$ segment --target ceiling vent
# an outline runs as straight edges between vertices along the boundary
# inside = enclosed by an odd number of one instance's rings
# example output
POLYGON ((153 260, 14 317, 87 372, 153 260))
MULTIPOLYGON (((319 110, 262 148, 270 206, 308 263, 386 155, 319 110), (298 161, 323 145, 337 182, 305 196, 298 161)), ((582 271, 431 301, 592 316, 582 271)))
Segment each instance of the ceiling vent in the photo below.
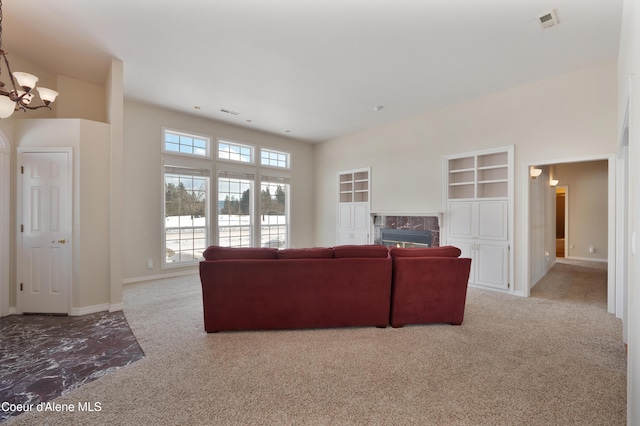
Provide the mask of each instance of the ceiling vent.
POLYGON ((559 23, 556 12, 557 11, 553 10, 548 13, 538 17, 541 26, 544 29, 551 27, 558 24, 559 23))
POLYGON ((227 109, 220 109, 220 111, 228 114, 234 115, 238 115, 241 113, 227 109))

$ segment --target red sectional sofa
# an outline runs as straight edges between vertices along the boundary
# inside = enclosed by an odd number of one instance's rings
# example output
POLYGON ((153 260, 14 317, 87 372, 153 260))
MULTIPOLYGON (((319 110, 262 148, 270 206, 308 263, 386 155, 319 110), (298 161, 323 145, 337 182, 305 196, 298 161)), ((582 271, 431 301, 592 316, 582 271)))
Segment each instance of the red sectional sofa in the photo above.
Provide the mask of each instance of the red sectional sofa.
POLYGON ((447 246, 435 248, 392 248, 390 252, 393 259, 392 300, 390 323, 394 327, 410 324, 445 323, 460 325, 463 321, 467 287, 470 272, 471 258, 460 258, 461 252, 457 247, 447 246))
POLYGON ((257 248, 226 248, 214 246, 207 248, 204 253, 205 260, 200 263, 200 274, 202 286, 205 330, 211 332, 230 330, 282 329, 363 326, 387 326, 389 322, 392 264, 386 246, 342 246, 330 248, 293 249, 257 248))
POLYGON ((200 276, 202 285, 205 331, 210 332, 241 330, 312 328, 358 326, 378 326, 432 323, 462 324, 471 259, 459 258, 460 250, 454 247, 415 249, 392 249, 379 245, 339 246, 331 248, 290 249, 260 248, 232 248, 213 246, 206 249, 200 267, 200 276))

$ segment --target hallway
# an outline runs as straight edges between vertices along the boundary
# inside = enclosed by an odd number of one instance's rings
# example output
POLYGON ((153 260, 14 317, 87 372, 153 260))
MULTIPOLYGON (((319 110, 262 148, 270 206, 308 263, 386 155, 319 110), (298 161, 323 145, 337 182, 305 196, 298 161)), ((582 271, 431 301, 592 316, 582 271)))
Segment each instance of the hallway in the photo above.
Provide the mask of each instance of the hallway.
POLYGON ((531 290, 531 297, 593 305, 605 310, 607 309, 607 263, 602 262, 562 259, 558 259, 553 267, 531 290))

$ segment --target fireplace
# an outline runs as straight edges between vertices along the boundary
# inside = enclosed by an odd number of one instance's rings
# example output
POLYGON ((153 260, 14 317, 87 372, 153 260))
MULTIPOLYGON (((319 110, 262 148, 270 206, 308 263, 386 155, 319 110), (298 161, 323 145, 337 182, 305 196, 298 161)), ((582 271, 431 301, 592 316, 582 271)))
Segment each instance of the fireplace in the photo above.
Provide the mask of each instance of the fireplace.
POLYGON ((431 247, 432 241, 432 235, 431 231, 427 230, 392 229, 389 228, 380 229, 381 240, 381 244, 386 246, 406 248, 419 247, 431 247))
POLYGON ((440 229, 439 224, 442 220, 442 213, 428 213, 422 216, 414 215, 405 215, 373 214, 374 230, 374 243, 390 246, 411 247, 438 247, 440 244, 440 229), (383 231, 385 235, 383 238, 383 231))

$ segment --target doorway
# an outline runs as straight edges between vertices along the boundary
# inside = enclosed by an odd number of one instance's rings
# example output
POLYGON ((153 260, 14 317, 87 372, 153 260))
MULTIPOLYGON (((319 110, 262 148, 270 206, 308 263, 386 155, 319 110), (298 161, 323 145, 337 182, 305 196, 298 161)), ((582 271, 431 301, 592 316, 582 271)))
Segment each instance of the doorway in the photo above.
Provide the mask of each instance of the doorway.
POLYGON ((556 258, 564 258, 568 252, 567 248, 568 242, 567 235, 568 237, 568 220, 569 216, 568 211, 568 186, 557 186, 555 191, 556 195, 556 258))
MULTIPOLYGON (((573 260, 602 262, 607 265, 607 311, 616 314, 616 284, 615 276, 616 254, 615 228, 616 206, 616 167, 615 154, 567 159, 526 164, 525 176, 530 183, 527 187, 525 213, 528 231, 527 243, 524 248, 526 260, 524 271, 528 284, 523 295, 529 296, 532 287, 549 271, 553 264, 550 254, 555 254, 554 246, 556 238, 555 227, 555 209, 546 209, 547 205, 555 201, 555 190, 549 194, 552 200, 540 202, 543 191, 539 186, 547 188, 551 182, 533 180, 529 175, 529 167, 541 167, 548 172, 552 170, 554 179, 571 186, 571 199, 565 194, 565 203, 570 202, 573 219, 570 230, 565 220, 565 257, 573 260), (549 259, 545 268, 541 267, 538 253, 545 253, 549 259), (574 183, 568 182, 567 176, 571 178, 574 183), (533 187, 533 182, 540 182, 537 186, 533 187)), ((570 212, 567 208, 565 216, 570 212)), ((548 180, 550 175, 544 175, 548 180)))
POLYGON ((19 230, 17 306, 21 313, 69 314, 72 276, 72 153, 70 148, 50 150, 18 150, 18 182, 19 230))

